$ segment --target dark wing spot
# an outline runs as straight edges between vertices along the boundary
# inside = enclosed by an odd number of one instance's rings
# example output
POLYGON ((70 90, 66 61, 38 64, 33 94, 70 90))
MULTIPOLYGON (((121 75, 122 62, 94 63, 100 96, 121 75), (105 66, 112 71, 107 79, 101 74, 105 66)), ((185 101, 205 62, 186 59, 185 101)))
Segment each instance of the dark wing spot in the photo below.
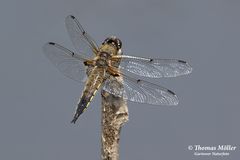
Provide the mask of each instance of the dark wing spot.
POLYGON ((72 53, 72 57, 73 57, 75 53, 74 52, 70 52, 72 53))
POLYGON ((152 62, 153 60, 154 59, 150 59, 149 62, 152 62))
POLYGON ((166 90, 173 95, 176 95, 173 91, 169 90, 166 90))
POLYGON ((84 31, 82 32, 83 36, 86 32, 84 31))
POLYGON ((186 64, 187 62, 182 60, 178 60, 178 62, 186 64))
POLYGON ((47 44, 54 45, 56 44, 54 42, 50 42, 47 44))
POLYGON ((137 82, 138 83, 142 80, 138 79, 137 82))
POLYGON ((88 65, 87 61, 82 62, 85 63, 83 64, 87 66, 88 65))
POLYGON ((73 19, 75 19, 75 17, 73 15, 69 16, 73 19))

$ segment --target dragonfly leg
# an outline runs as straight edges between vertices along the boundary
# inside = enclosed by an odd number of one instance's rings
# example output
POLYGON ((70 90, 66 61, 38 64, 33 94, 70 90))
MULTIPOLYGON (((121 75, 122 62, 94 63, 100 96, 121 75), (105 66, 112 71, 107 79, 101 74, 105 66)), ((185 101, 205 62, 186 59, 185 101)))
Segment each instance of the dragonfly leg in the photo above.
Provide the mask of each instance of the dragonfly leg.
POLYGON ((95 65, 95 61, 93 60, 86 60, 85 62, 84 60, 84 65, 89 66, 94 66, 95 65))
POLYGON ((110 66, 107 68, 107 72, 109 72, 112 76, 116 76, 114 77, 120 76, 120 73, 118 69, 112 66, 110 66))

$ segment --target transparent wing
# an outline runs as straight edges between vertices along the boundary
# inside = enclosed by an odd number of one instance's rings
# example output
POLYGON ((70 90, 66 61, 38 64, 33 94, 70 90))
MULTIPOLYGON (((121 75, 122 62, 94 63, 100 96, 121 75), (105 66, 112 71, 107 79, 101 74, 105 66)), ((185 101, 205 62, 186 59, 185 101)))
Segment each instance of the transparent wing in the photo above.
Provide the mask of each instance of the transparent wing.
POLYGON ((65 20, 65 24, 71 40, 73 44, 77 51, 78 52, 83 52, 87 54, 88 54, 89 57, 93 57, 97 52, 98 51, 98 47, 97 45, 87 32, 86 32, 78 21, 74 16, 70 15, 68 16, 67 16, 65 20))
POLYGON ((113 56, 113 60, 121 60, 119 68, 124 71, 132 73, 138 75, 146 77, 156 78, 165 77, 175 77, 188 74, 192 72, 192 67, 186 62, 181 60, 171 59, 154 59, 138 57, 131 56, 125 55, 116 55, 118 56, 113 56))
POLYGON ((86 73, 85 66, 83 62, 87 60, 86 59, 79 55, 65 48, 58 44, 51 42, 49 42, 43 46, 43 50, 46 56, 58 69, 60 71, 66 76, 78 82, 82 82, 86 73))
POLYGON ((178 103, 178 99, 176 95, 171 91, 165 88, 155 84, 142 80, 137 80, 133 78, 123 75, 123 80, 119 81, 118 77, 116 77, 110 76, 105 82, 103 89, 108 92, 118 97, 122 97, 127 100, 140 103, 144 103, 156 105, 177 105, 178 103))

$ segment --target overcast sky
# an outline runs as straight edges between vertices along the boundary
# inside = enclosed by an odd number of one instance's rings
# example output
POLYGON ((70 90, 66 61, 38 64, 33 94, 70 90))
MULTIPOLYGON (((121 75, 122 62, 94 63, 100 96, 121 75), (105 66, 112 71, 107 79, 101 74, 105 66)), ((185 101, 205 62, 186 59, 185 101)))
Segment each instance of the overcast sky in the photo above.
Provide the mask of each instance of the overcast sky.
POLYGON ((195 158, 199 160, 209 158, 203 156, 195 157, 192 151, 187 150, 189 145, 215 146, 219 144, 237 145, 237 151, 230 151, 229 160, 237 160, 240 156, 239 124, 240 120, 240 84, 239 60, 240 56, 240 1, 236 0, 126 0, 117 1, 103 0, 43 0, 39 1, 27 0, 1 0, 0 5, 0 17, 1 21, 0 34, 0 72, 1 76, 0 85, 0 159, 7 160, 30 160, 100 159, 100 121, 101 101, 99 93, 94 99, 87 110, 79 119, 75 125, 70 123, 76 105, 83 88, 83 84, 79 84, 63 76, 48 60, 42 52, 42 45, 49 41, 54 41, 74 51, 66 30, 64 20, 67 15, 72 14, 78 19, 87 31, 100 44, 107 36, 116 35, 122 40, 124 53, 129 55, 159 58, 174 58, 186 60, 194 67, 191 75, 176 78, 162 79, 150 81, 171 89, 178 95, 180 103, 177 107, 155 106, 144 104, 128 103, 130 118, 129 122, 122 128, 120 144, 120 158, 132 160, 159 159, 178 159, 185 160, 195 158))

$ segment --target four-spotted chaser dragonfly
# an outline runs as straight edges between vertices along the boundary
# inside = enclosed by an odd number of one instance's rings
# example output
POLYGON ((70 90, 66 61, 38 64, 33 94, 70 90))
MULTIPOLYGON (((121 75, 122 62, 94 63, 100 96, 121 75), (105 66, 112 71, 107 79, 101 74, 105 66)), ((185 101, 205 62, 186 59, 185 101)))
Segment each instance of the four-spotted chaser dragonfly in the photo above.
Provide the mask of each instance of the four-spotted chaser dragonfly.
POLYGON ((155 59, 131 56, 122 54, 122 42, 117 37, 112 36, 104 40, 103 45, 98 46, 88 33, 83 28, 76 18, 70 14, 65 20, 66 27, 72 42, 78 53, 73 52, 62 46, 56 43, 50 42, 44 45, 43 49, 45 54, 54 65, 66 76, 78 82, 83 82, 83 78, 86 73, 88 75, 83 92, 76 109, 72 123, 75 123, 78 118, 85 110, 97 91, 100 87, 109 93, 117 97, 122 97, 127 100, 135 102, 157 105, 178 105, 178 99, 174 92, 160 86, 141 79, 136 79, 128 75, 131 74, 143 77, 155 78, 166 77, 175 77, 191 73, 192 69, 190 65, 183 60, 169 59, 155 59), (122 77, 123 81, 119 82, 116 77, 120 76, 122 77))

